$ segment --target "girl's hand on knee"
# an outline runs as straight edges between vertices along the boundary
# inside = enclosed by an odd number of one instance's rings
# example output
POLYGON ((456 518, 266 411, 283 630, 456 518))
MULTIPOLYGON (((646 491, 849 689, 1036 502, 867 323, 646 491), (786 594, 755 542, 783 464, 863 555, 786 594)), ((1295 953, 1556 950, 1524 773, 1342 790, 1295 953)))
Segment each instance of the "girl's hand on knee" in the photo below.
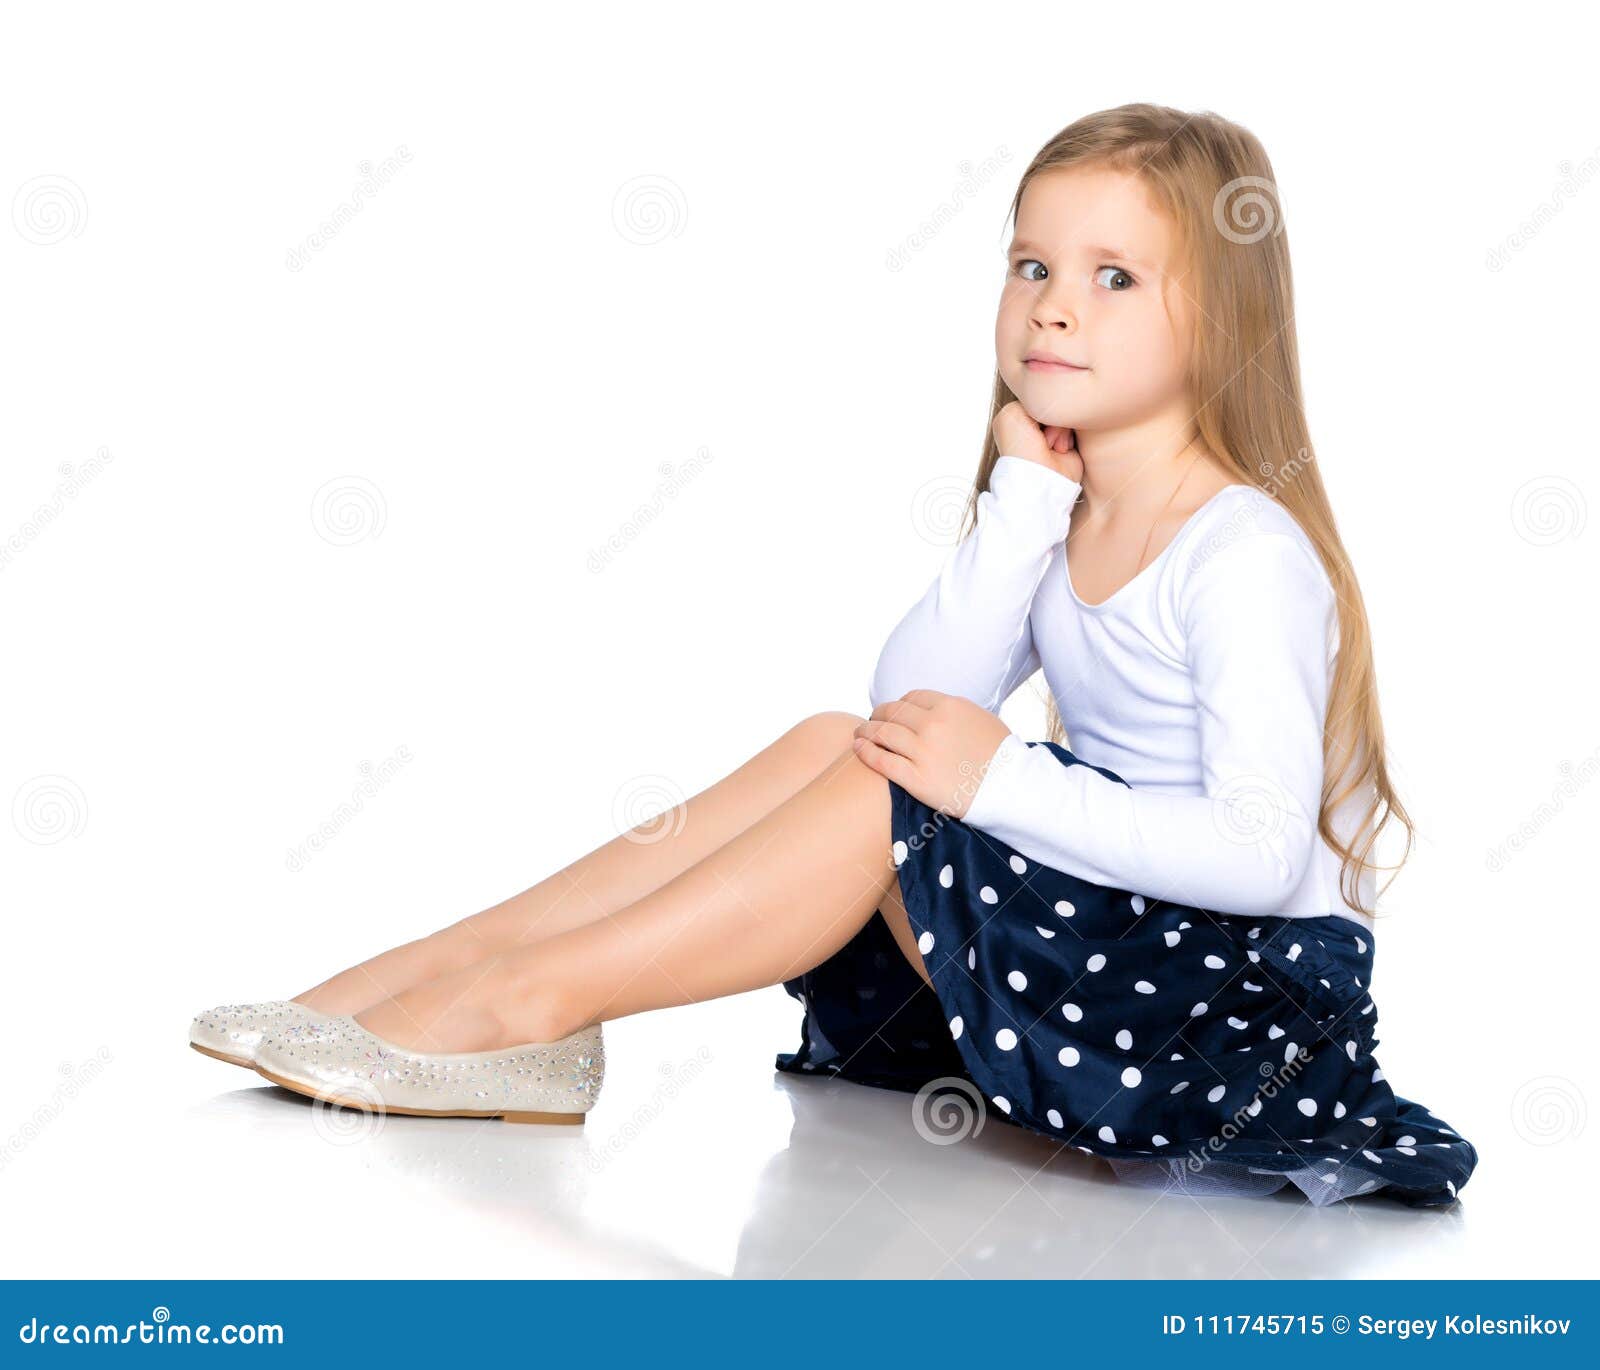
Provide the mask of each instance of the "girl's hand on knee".
POLYGON ((987 765, 1010 730, 996 715, 963 697, 926 689, 915 689, 896 700, 883 702, 854 732, 853 748, 860 760, 926 804, 957 819, 965 815, 978 789, 987 765))

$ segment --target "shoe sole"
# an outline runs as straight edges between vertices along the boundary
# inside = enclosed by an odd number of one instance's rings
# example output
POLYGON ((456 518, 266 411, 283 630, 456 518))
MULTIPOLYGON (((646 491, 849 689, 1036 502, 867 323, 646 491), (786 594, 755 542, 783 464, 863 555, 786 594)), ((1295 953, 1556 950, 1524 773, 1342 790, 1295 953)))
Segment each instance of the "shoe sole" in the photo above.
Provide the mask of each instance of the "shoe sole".
POLYGON ((259 1075, 273 1083, 303 1096, 359 1111, 427 1117, 500 1118, 507 1122, 541 1124, 582 1125, 587 1112, 552 1113, 548 1112, 483 1110, 430 1110, 394 1105, 375 1105, 370 1101, 350 1098, 328 1093, 276 1074, 257 1064, 253 1067, 259 1075))
POLYGON ((204 1046, 191 1040, 190 1044, 193 1049, 211 1058, 247 1069, 255 1069, 254 1062, 249 1059, 232 1056, 204 1046))

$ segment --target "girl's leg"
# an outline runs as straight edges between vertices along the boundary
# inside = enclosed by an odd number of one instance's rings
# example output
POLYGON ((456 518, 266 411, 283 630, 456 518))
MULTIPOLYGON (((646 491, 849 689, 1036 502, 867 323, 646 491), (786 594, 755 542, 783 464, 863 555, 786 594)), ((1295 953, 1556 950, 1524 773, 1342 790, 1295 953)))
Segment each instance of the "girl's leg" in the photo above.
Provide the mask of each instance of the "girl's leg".
POLYGON ((846 712, 825 712, 806 718, 729 775, 687 801, 683 808, 635 827, 520 894, 426 936, 391 949, 342 972, 295 997, 296 1001, 332 1015, 354 1012, 515 945, 533 943, 615 913, 689 868, 794 794, 848 748, 860 717, 846 712))
MULTIPOLYGON (((843 946, 878 908, 904 910, 884 895, 898 880, 891 858, 889 781, 846 751, 799 792, 693 866, 609 917, 564 931, 531 948, 514 946, 358 1013, 362 1026, 395 1043, 422 1051, 484 1051, 526 1042, 555 1040, 591 1023, 776 984, 818 964, 843 946)), ((907 931, 899 941, 919 970, 922 961, 907 931)))

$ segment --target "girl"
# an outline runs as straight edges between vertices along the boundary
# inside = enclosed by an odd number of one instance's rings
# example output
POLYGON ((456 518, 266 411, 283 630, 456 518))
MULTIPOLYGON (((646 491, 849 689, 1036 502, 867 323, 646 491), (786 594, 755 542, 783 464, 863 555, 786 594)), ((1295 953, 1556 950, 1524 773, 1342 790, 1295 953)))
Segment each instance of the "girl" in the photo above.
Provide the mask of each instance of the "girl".
POLYGON ((1050 139, 1021 177, 995 336, 998 376, 964 539, 885 644, 871 684, 871 718, 819 713, 688 802, 665 838, 630 831, 508 901, 352 968, 285 1002, 226 1006, 196 1018, 190 1041, 305 1094, 398 1112, 581 1121, 602 1079, 602 1020, 781 983, 805 1005, 802 1045, 775 1065, 909 1091, 963 1089, 1013 1122, 1108 1160, 1121 1175, 1196 1192, 1269 1192, 1292 1182, 1318 1204, 1377 1191, 1413 1206, 1451 1204, 1476 1165, 1476 1150, 1426 1109, 1394 1094, 1375 1061, 1373 844, 1391 816, 1412 827, 1389 782, 1363 603, 1314 463, 1301 404, 1287 245, 1271 201, 1272 168, 1254 136, 1219 117, 1137 103, 1083 118, 1050 139), (1052 696, 1048 742, 1023 742, 996 715, 1004 699, 1041 667, 1052 696))

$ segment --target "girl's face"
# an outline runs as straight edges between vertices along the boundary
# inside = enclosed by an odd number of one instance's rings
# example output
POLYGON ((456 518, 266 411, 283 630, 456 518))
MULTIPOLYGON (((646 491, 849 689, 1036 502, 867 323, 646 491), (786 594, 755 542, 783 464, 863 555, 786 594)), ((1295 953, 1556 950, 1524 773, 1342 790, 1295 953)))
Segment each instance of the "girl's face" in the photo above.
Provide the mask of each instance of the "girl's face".
POLYGON ((1176 239, 1169 222, 1134 176, 1101 168, 1073 167, 1040 172, 1028 183, 1019 204, 996 325, 997 364, 1002 377, 1030 415, 1040 423, 1073 427, 1081 434, 1129 427, 1171 411, 1178 427, 1193 414, 1185 391, 1191 304, 1172 271, 1176 239), (1027 365, 1031 352, 1045 352, 1082 368, 1077 370, 1027 365))

